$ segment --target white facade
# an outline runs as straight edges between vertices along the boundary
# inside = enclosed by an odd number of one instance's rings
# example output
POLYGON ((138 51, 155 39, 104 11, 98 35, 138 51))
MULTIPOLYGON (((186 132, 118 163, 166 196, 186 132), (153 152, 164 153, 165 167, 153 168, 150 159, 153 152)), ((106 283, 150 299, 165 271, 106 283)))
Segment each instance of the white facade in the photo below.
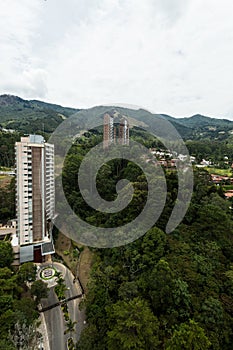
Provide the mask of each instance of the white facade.
POLYGON ((129 124, 127 119, 125 118, 124 117, 121 121, 120 126, 120 133, 121 143, 124 145, 129 145, 129 124))
POLYGON ((46 204, 45 202, 46 208, 46 216, 47 220, 52 220, 54 216, 55 212, 55 196, 54 175, 54 145, 46 143, 45 146, 45 169, 46 173, 45 180, 45 198, 46 204))
MULTIPOLYGON (((16 193, 17 225, 17 232, 20 247, 33 245, 37 245, 37 251, 41 245, 41 253, 43 250, 42 244, 52 242, 51 232, 51 221, 54 216, 54 206, 55 202, 54 197, 54 146, 45 142, 43 137, 39 135, 29 135, 31 136, 21 138, 21 141, 16 143, 16 183, 17 189, 16 193)), ((32 252, 32 246, 29 251, 32 252)), ((28 260, 33 260, 30 252, 31 259, 28 260)), ((21 260, 24 262, 26 258, 21 260)))

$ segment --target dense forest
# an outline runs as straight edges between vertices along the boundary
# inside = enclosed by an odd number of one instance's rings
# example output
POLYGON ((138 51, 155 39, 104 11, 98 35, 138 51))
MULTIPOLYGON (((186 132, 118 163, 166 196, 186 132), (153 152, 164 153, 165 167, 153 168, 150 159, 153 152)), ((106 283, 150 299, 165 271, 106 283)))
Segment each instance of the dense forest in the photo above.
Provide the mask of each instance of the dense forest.
POLYGON ((13 177, 10 182, 5 185, 0 186, 0 223, 4 222, 5 223, 9 220, 15 218, 16 213, 15 204, 15 178, 13 177))
POLYGON ((216 141, 204 140, 205 139, 197 141, 196 140, 192 140, 186 141, 186 145, 188 149, 190 154, 196 157, 196 162, 198 163, 202 161, 202 159, 210 160, 213 164, 217 164, 220 168, 222 167, 226 167, 225 163, 226 157, 232 160, 233 158, 233 146, 232 142, 226 141, 216 141))
POLYGON ((23 135, 17 132, 12 133, 8 133, 0 130, 0 166, 5 167, 14 167, 15 165, 15 142, 20 141, 20 136, 23 135))
MULTIPOLYGON (((95 253, 86 299, 83 305, 86 309, 88 325, 83 332, 77 346, 78 350, 129 349, 163 349, 170 350, 193 349, 232 350, 233 336, 233 229, 231 203, 223 198, 221 190, 212 184, 209 174, 204 170, 195 169, 194 174, 195 185, 191 205, 182 223, 172 234, 164 234, 165 227, 176 199, 178 180, 175 171, 167 170, 166 175, 168 189, 166 206, 157 224, 142 237, 131 244, 111 249, 92 249, 95 253)), ((121 225, 136 216, 143 208, 146 198, 147 186, 144 176, 134 164, 117 159, 108 163, 100 170, 101 174, 97 180, 97 187, 101 195, 108 201, 116 197, 115 185, 118 180, 127 175, 133 183, 135 191, 133 200, 126 212, 106 215, 94 210, 83 203, 77 183, 77 174, 82 159, 88 150, 99 142, 99 135, 91 136, 87 135, 86 139, 79 140, 72 148, 67 158, 63 172, 63 182, 67 198, 75 211, 84 219, 94 225, 107 226, 121 225)))

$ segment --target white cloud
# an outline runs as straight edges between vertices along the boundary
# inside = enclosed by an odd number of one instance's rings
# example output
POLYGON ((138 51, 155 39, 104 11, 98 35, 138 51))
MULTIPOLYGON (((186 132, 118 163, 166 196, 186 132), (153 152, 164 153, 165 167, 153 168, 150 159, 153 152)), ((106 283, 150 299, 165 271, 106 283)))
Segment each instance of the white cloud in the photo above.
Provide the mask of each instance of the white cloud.
POLYGON ((25 96, 27 96, 27 98, 34 98, 34 97, 43 99, 47 94, 46 78, 47 74, 44 70, 40 69, 35 69, 31 68, 31 69, 21 71, 20 75, 17 78, 17 80, 7 79, 3 85, 5 91, 10 91, 13 93, 17 94, 17 91, 19 91, 25 96))
POLYGON ((36 96, 41 97, 45 97, 46 93, 45 80, 45 73, 41 68, 37 67, 37 59, 33 57, 32 42, 37 39, 36 29, 38 28, 40 22, 39 18, 40 8, 38 1, 34 2, 27 0, 18 1, 16 0, 6 0, 1 4, 0 17, 0 30, 1 34, 0 41, 0 73, 1 77, 0 86, 2 92, 8 92, 22 94, 31 97, 36 96))
POLYGON ((156 112, 168 113, 177 116, 186 116, 197 113, 222 117, 233 117, 233 104, 231 96, 233 85, 232 75, 233 45, 233 24, 231 16, 233 5, 231 0, 224 0, 220 3, 216 0, 142 0, 66 0, 34 0, 6 0, 5 4, 11 7, 10 16, 6 5, 1 5, 0 30, 4 35, 0 43, 0 50, 5 52, 0 58, 0 91, 17 93, 23 97, 43 98, 58 103, 80 107, 88 107, 99 104, 107 104, 115 101, 143 106, 156 112), (2 22, 2 13, 6 19, 2 22))

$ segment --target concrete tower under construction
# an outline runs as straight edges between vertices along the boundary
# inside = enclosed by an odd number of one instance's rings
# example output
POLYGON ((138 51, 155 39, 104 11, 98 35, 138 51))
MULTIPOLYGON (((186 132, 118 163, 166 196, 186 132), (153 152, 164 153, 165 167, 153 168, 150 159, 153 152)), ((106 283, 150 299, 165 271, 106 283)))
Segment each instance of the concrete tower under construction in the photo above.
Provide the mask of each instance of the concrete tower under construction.
POLYGON ((114 125, 114 117, 107 113, 104 115, 103 136, 103 149, 107 149, 111 144, 116 143, 124 145, 129 145, 129 125, 128 121, 125 117, 121 118, 120 123, 119 122, 114 125))
POLYGON ((106 149, 108 148, 110 144, 114 142, 114 118, 107 113, 104 116, 103 136, 103 148, 106 149))
POLYGON ((123 117, 120 122, 119 129, 119 142, 123 145, 129 145, 129 124, 127 119, 123 117))

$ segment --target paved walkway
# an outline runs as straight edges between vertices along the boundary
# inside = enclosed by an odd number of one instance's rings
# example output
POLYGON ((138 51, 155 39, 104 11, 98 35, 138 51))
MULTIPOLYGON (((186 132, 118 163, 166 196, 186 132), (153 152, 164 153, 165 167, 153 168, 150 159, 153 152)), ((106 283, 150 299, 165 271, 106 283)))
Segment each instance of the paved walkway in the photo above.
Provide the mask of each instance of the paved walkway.
POLYGON ((40 315, 40 319, 41 323, 38 329, 38 330, 42 335, 42 341, 39 347, 40 350, 50 350, 50 347, 49 342, 47 329, 44 315, 42 312, 40 315), (40 347, 41 345, 41 349, 40 347))

